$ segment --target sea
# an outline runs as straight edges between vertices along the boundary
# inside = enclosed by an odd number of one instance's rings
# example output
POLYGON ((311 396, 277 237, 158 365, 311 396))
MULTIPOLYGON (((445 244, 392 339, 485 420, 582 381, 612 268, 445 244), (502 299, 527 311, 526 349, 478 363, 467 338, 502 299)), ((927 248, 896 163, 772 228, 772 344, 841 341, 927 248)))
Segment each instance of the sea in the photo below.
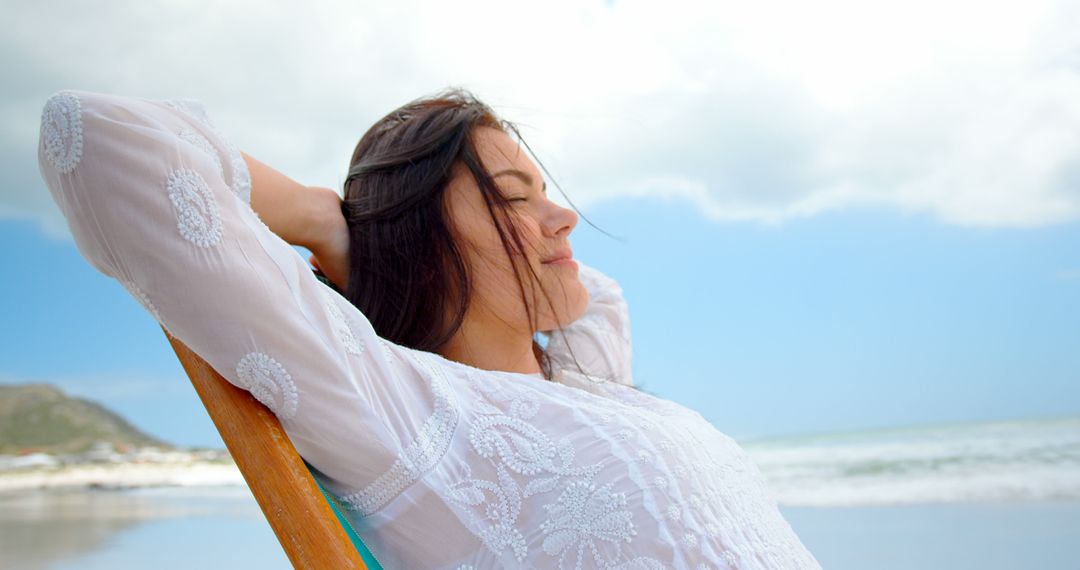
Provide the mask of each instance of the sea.
MULTIPOLYGON (((1080 569, 1080 416, 949 425, 937 425, 739 441, 767 478, 784 516, 826 570, 952 569, 1080 569)), ((287 569, 291 566, 246 487, 241 485, 117 490, 32 491, 0 496, 0 569, 98 569, 151 568, 155 570, 233 568, 287 569)))

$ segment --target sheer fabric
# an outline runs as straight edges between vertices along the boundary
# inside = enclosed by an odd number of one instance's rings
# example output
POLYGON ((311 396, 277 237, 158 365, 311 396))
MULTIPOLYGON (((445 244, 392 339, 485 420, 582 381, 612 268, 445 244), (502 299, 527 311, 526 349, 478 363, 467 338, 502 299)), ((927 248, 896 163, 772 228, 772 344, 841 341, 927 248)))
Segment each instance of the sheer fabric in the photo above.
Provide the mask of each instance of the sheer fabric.
POLYGON ((548 349, 555 364, 555 383, 534 375, 482 370, 382 340, 359 310, 316 277, 299 253, 264 226, 250 206, 251 178, 238 150, 212 125, 202 105, 194 101, 160 101, 67 90, 52 96, 43 107, 39 153, 41 173, 68 223, 81 254, 99 271, 117 280, 166 329, 198 353, 228 381, 250 392, 278 416, 299 453, 316 469, 320 482, 342 500, 358 533, 385 568, 527 568, 622 569, 821 568, 782 516, 763 476, 741 447, 693 410, 632 389, 629 314, 618 283, 583 263, 578 274, 591 295, 586 315, 561 330, 551 332, 548 349), (572 365, 571 351, 585 372, 572 365))

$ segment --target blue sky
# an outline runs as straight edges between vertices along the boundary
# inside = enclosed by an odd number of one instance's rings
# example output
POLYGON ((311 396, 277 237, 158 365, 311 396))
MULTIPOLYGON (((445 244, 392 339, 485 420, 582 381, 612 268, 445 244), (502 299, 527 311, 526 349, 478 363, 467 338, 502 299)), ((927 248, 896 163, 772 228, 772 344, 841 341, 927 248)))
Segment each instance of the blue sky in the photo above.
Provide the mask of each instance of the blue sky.
POLYGON ((46 381, 112 406, 155 435, 183 444, 218 445, 217 436, 159 328, 122 287, 97 273, 80 257, 37 172, 36 148, 40 107, 53 91, 72 88, 158 98, 190 97, 202 101, 217 125, 244 150, 306 184, 338 187, 353 144, 374 120, 407 101, 451 85, 467 87, 520 126, 525 137, 586 217, 626 242, 612 240, 581 221, 573 237, 575 255, 621 282, 631 310, 637 384, 694 408, 735 437, 1080 413, 1080 174, 1080 7, 1066 0, 1005 1, 915 0, 895 5, 848 0, 738 2, 554 0, 545 3, 328 0, 273 8, 258 2, 164 1, 86 5, 46 0, 12 7, 0 28, 0 238, 6 261, 0 286, 0 383, 46 381))

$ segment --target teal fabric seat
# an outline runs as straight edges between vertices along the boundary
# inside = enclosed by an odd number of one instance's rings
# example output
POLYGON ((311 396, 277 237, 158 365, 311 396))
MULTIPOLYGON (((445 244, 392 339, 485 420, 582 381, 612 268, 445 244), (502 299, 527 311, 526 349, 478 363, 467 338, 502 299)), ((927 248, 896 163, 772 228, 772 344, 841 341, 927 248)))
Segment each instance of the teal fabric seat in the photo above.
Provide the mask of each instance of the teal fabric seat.
POLYGON ((384 570, 377 560, 355 531, 352 525, 346 517, 344 508, 336 497, 322 486, 312 467, 305 462, 314 479, 320 490, 347 534, 369 570, 384 570))

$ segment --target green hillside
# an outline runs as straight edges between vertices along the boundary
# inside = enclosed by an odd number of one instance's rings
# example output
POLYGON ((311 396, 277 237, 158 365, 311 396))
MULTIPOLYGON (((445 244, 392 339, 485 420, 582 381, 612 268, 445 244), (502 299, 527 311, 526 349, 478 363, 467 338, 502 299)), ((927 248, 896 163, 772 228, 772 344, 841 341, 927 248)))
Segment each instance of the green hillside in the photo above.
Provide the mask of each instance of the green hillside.
POLYGON ((12 454, 29 450, 58 454, 83 452, 99 441, 110 442, 119 449, 129 445, 168 448, 172 447, 140 431, 118 415, 95 402, 68 396, 56 387, 46 384, 26 384, 22 385, 0 385, 0 454, 12 454))

